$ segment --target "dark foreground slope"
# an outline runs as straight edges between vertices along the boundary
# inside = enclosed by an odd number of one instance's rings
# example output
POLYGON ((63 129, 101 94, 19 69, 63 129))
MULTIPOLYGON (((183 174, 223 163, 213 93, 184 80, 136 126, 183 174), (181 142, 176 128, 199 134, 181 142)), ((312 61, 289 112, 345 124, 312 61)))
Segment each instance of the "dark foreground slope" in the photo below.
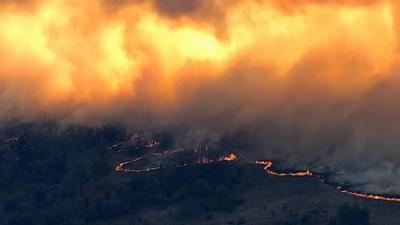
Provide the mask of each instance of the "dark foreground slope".
MULTIPOLYGON (((370 224, 379 225, 395 225, 400 224, 400 204, 375 201, 361 199, 338 192, 332 187, 325 184, 313 177, 273 177, 264 173, 260 167, 235 163, 226 162, 215 165, 198 166, 195 170, 218 170, 222 169, 240 172, 234 176, 239 179, 240 187, 232 186, 235 191, 215 198, 228 198, 237 200, 231 208, 219 205, 220 208, 209 208, 201 206, 203 199, 190 197, 174 203, 163 208, 153 207, 144 209, 138 214, 119 219, 115 224, 147 224, 151 225, 162 224, 240 224, 263 225, 269 224, 278 225, 317 225, 328 224, 336 214, 338 207, 348 203, 357 205, 369 211, 370 215, 370 224)), ((153 173, 147 176, 158 176, 153 173)), ((217 191, 220 196, 218 189, 212 189, 217 191)), ((186 167, 180 170, 187 170, 186 167)), ((220 202, 216 204, 224 204, 220 202)))
POLYGON ((136 147, 120 154, 107 150, 107 147, 122 140, 126 131, 117 127, 90 128, 76 126, 60 128, 53 124, 39 125, 27 125, 5 129, 0 132, 2 140, 15 136, 18 140, 3 141, 0 146, 0 224, 11 225, 81 225, 85 224, 108 225, 208 224, 272 224, 276 225, 313 224, 327 224, 339 205, 348 202, 355 203, 369 210, 372 224, 379 225, 400 224, 400 204, 370 201, 349 196, 338 192, 333 188, 312 177, 273 177, 266 174, 260 166, 229 162, 176 168, 172 166, 157 172, 138 174, 118 173, 114 171, 115 165, 122 160, 142 154, 136 147))

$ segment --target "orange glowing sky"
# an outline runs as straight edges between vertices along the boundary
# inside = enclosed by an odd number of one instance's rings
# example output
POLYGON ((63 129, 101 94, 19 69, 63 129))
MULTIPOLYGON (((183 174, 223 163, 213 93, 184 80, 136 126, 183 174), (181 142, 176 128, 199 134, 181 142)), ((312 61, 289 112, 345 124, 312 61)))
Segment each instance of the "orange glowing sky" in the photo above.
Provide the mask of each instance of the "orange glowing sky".
MULTIPOLYGON (((305 63, 309 69, 304 69, 310 73, 323 71, 323 80, 345 95, 358 95, 377 81, 391 75, 399 67, 398 44, 398 26, 396 16, 399 7, 394 0, 368 1, 361 3, 357 1, 334 0, 324 1, 300 0, 289 3, 272 0, 257 1, 193 0, 183 3, 176 0, 132 1, 89 0, 85 2, 73 0, 59 0, 49 1, 38 0, 34 1, 1 1, 0 6, 0 103, 4 106, 0 110, 0 118, 6 118, 11 116, 33 118, 40 114, 59 114, 74 117, 91 117, 95 114, 100 114, 121 99, 129 99, 130 108, 138 105, 149 108, 143 101, 161 106, 155 112, 178 107, 184 95, 195 95, 190 89, 203 82, 217 82, 235 74, 235 70, 246 71, 255 67, 265 81, 273 79, 278 86, 290 83, 305 63), (181 91, 183 83, 189 90, 181 91)), ((313 82, 306 78, 294 81, 304 83, 313 82)))

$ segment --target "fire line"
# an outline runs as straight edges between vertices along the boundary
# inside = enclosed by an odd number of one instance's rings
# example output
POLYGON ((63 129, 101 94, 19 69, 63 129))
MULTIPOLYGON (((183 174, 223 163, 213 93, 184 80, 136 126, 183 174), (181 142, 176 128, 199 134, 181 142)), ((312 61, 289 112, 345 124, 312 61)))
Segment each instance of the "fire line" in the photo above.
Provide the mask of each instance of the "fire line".
MULTIPOLYGON (((162 168, 161 166, 153 167, 147 167, 139 169, 130 169, 126 167, 129 165, 134 164, 146 158, 165 155, 172 154, 185 151, 185 149, 181 148, 176 150, 165 151, 161 153, 155 153, 144 156, 138 157, 132 160, 120 163, 115 167, 115 172, 136 173, 146 173, 161 170, 162 168)), ((290 172, 286 172, 278 171, 273 170, 273 162, 268 160, 257 160, 255 161, 242 161, 242 162, 255 165, 259 165, 263 166, 264 171, 269 175, 277 177, 316 177, 322 182, 326 184, 325 180, 318 177, 310 170, 290 172)), ((341 185, 335 188, 341 193, 356 197, 370 200, 390 202, 400 202, 400 198, 393 197, 389 197, 382 195, 365 193, 342 189, 341 185)), ((230 162, 235 161, 240 162, 236 154, 232 152, 221 156, 217 160, 205 159, 202 158, 193 162, 192 165, 201 165, 213 163, 218 162, 230 162)), ((185 167, 189 165, 188 163, 184 163, 174 166, 177 168, 185 167)), ((193 152, 198 152, 200 149, 194 149, 193 152)))

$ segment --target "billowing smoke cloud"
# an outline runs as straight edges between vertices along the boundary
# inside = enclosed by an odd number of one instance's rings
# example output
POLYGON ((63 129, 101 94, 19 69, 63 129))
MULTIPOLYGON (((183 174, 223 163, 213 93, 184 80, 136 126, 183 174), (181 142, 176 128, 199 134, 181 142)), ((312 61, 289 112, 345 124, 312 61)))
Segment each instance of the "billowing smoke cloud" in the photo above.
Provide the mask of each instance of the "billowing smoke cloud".
POLYGON ((396 101, 400 96, 399 17, 400 4, 393 0, 372 0, 368 1, 346 0, 319 1, 315 0, 279 1, 178 0, 130 1, 124 0, 54 1, 0 1, 0 121, 28 121, 40 119, 54 119, 68 123, 78 122, 92 124, 119 122, 150 131, 169 130, 184 140, 211 141, 222 146, 229 145, 255 157, 277 158, 295 166, 321 169, 328 168, 345 171, 338 179, 350 179, 355 182, 367 184, 365 188, 371 191, 400 193, 400 142, 398 138, 400 131, 400 107, 396 101))

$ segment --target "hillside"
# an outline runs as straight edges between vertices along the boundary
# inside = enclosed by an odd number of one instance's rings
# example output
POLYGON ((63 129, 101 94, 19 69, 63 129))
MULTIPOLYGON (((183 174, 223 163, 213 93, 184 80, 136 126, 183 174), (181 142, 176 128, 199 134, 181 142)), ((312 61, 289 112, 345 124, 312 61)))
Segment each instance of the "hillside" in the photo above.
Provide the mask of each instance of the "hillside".
POLYGON ((117 127, 94 128, 74 126, 61 128, 53 124, 27 125, 1 130, 2 140, 0 148, 0 199, 0 224, 11 225, 79 225, 84 224, 107 225, 124 225, 141 224, 145 225, 172 224, 249 224, 253 225, 264 224, 283 225, 306 224, 327 224, 339 206, 349 202, 356 204, 370 211, 371 225, 400 225, 400 204, 367 200, 340 193, 334 188, 323 183, 314 177, 276 177, 269 175, 258 165, 243 164, 238 162, 220 162, 203 165, 189 165, 180 169, 171 165, 161 170, 148 173, 132 174, 115 171, 115 166, 123 159, 128 159, 144 153, 136 146, 118 154, 114 151, 107 150, 107 147, 124 140, 125 130, 117 127))

